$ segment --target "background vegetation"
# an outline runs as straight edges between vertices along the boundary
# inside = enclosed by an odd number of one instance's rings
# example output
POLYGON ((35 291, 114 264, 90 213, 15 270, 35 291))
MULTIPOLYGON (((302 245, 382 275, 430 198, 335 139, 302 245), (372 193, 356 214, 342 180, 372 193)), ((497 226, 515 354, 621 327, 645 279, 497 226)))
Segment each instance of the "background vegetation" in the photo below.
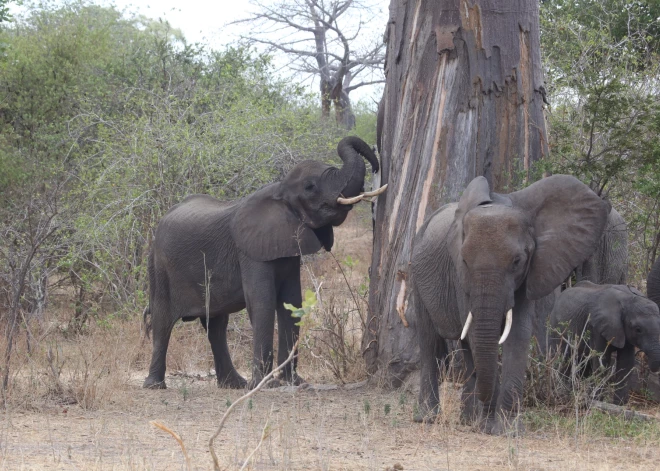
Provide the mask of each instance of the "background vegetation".
POLYGON ((629 224, 630 240, 630 281, 642 289, 651 264, 660 253, 660 98, 659 94, 660 40, 660 2, 656 0, 635 1, 613 0, 548 0, 541 3, 541 37, 549 106, 548 120, 551 156, 543 165, 556 173, 574 174, 598 192, 608 197, 629 224))
MULTIPOLYGON (((110 326, 114 319, 129 319, 133 328, 146 303, 145 261, 152 232, 163 212, 189 194, 204 192, 223 199, 236 199, 283 175, 297 162, 307 158, 334 160, 336 142, 347 132, 322 117, 318 97, 274 72, 270 57, 238 44, 219 51, 187 42, 183 34, 166 23, 82 1, 29 4, 24 17, 9 19, 5 0, 0 0, 0 320, 4 328, 2 370, 5 389, 8 383, 12 349, 21 333, 27 353, 38 343, 50 292, 66 293, 56 317, 58 330, 71 338, 86 334, 91 326, 110 326)), ((630 226, 631 281, 640 288, 660 246, 660 106, 658 95, 660 32, 660 0, 545 0, 541 9, 542 42, 545 67, 551 154, 536 170, 574 174, 610 199, 630 226)), ((330 356, 321 359, 341 379, 351 376, 346 366, 359 363, 359 334, 350 333, 351 340, 334 335, 346 328, 346 302, 337 294, 337 302, 327 303, 333 314, 321 322, 330 356)), ((359 102, 352 107, 357 119, 354 133, 375 144, 375 103, 359 102)), ((328 264, 353 272, 356 284, 347 298, 355 311, 366 310, 355 300, 357 292, 362 300, 368 253, 360 253, 363 274, 356 271, 354 258, 328 264)), ((354 321, 358 331, 364 319, 354 321)))

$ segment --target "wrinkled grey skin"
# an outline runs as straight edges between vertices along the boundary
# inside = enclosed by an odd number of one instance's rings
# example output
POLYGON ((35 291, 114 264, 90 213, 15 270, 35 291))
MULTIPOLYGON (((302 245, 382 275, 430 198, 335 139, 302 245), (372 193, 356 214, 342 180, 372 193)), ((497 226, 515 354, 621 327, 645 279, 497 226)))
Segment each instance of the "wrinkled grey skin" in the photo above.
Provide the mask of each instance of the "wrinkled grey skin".
POLYGON ((652 300, 660 307, 660 256, 655 261, 649 273, 647 280, 647 294, 648 298, 652 300))
POLYGON ((628 268, 628 236, 627 225, 624 219, 613 207, 608 216, 607 225, 596 249, 590 258, 576 269, 576 278, 578 282, 585 280, 597 284, 626 284, 628 268))
MULTIPOLYGON (((192 320, 200 318, 207 330, 213 353, 219 386, 242 388, 247 383, 233 367, 227 344, 226 332, 229 314, 247 307, 253 330, 252 378, 249 386, 254 387, 272 369, 274 321, 277 315, 279 338, 278 363, 285 360, 296 341, 299 330, 284 303, 301 307, 300 256, 317 252, 322 247, 329 251, 333 244, 333 227, 343 223, 352 205, 340 205, 336 198, 356 196, 364 188, 365 164, 360 154, 370 162, 374 172, 378 171, 378 162, 371 148, 359 138, 349 136, 340 142, 337 150, 344 163, 341 169, 316 161, 305 161, 295 166, 281 182, 273 183, 236 202, 223 202, 206 195, 192 195, 173 207, 164 215, 157 228, 149 259, 150 301, 145 313, 145 323, 150 312, 153 332, 153 352, 149 374, 144 383, 145 388, 165 388, 166 353, 172 329, 177 319, 192 320), (208 325, 206 321, 205 281, 210 288, 210 304, 208 325)), ((297 375, 295 361, 283 371, 284 379, 298 385, 302 381, 297 375)))
POLYGON ((473 314, 473 321, 466 340, 461 342, 468 381, 463 388, 463 418, 471 421, 481 418, 483 405, 485 414, 484 431, 497 434, 508 429, 521 401, 531 333, 534 301, 547 295, 561 283, 575 267, 591 255, 604 229, 609 206, 573 176, 556 175, 537 182, 523 190, 509 194, 491 193, 486 178, 478 177, 469 184, 458 203, 446 205, 429 217, 416 236, 412 260, 413 299, 418 323, 416 330, 420 347, 421 380, 418 421, 434 419, 438 412, 438 360, 445 351, 444 339, 459 339, 469 311, 473 314), (501 379, 498 370, 498 341, 503 330, 506 312, 513 308, 513 323, 510 335, 502 346, 501 379))
MULTIPOLYGON (((628 235, 626 222, 613 207, 609 212, 606 227, 594 252, 587 260, 576 268, 575 273, 577 282, 585 280, 598 284, 626 284, 628 267, 628 235)), ((547 349, 547 341, 548 335, 547 328, 549 317, 554 305, 556 297, 561 293, 561 289, 557 288, 549 295, 536 302, 533 334, 536 338, 540 352, 545 353, 547 349)))
MULTIPOLYGON (((647 357, 652 372, 660 371, 660 313, 657 305, 638 291, 625 285, 599 285, 586 281, 581 281, 558 296, 550 317, 550 324, 552 328, 551 349, 559 348, 571 355, 560 342, 559 332, 565 332, 574 338, 584 331, 590 332, 578 347, 578 357, 582 358, 588 354, 588 349, 604 352, 603 363, 609 366, 612 352, 617 352, 615 382, 618 384, 614 394, 614 403, 625 404, 628 400, 629 386, 627 376, 635 365, 635 346, 643 351, 647 357)), ((594 359, 594 363, 585 374, 598 367, 598 359, 594 359)))

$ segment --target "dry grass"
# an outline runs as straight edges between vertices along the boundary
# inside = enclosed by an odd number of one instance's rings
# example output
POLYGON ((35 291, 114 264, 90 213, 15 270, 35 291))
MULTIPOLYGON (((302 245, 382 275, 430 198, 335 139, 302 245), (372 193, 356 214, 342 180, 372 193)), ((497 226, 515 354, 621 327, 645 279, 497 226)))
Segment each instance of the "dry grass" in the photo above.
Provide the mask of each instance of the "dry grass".
MULTIPOLYGON (((305 260, 304 286, 314 289, 320 285, 321 300, 306 337, 299 364, 301 375, 314 384, 339 384, 333 388, 282 388, 262 391, 235 409, 215 445, 223 467, 238 470, 252 453, 245 470, 319 469, 330 470, 372 470, 395 469, 395 463, 412 470, 465 469, 657 469, 660 429, 656 423, 627 422, 596 412, 580 411, 576 428, 574 414, 541 407, 527 408, 523 416, 528 431, 522 438, 490 437, 459 423, 459 388, 449 382, 442 385, 441 417, 433 426, 412 423, 416 394, 411 390, 386 391, 371 387, 345 388, 340 385, 366 378, 360 351, 361 327, 366 309, 364 288, 371 249, 370 224, 365 214, 356 213, 338 230, 334 256, 319 254, 305 260)), ((192 470, 213 468, 207 444, 226 408, 242 394, 238 391, 218 389, 212 376, 213 358, 203 330, 197 322, 178 324, 173 334, 168 355, 168 390, 154 391, 141 389, 151 355, 151 344, 141 337, 139 315, 95 322, 81 335, 61 332, 71 313, 65 302, 60 304, 32 333, 29 353, 24 335, 15 349, 11 387, 0 428, 0 469, 186 469, 186 462, 179 445, 171 436, 149 424, 155 420, 180 437, 190 458, 192 470)), ((233 361, 244 376, 250 375, 251 328, 245 312, 231 316, 229 338, 233 361)), ((654 405, 637 404, 648 413, 659 415, 654 405)))

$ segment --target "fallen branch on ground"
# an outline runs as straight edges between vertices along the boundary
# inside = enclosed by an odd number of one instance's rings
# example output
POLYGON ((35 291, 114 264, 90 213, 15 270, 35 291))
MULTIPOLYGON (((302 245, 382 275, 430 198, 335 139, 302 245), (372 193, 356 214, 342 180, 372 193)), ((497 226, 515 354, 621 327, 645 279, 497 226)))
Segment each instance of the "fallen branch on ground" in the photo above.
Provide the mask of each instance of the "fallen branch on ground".
POLYGON ((638 419, 646 421, 656 421, 660 420, 659 418, 652 415, 639 412, 620 406, 612 404, 599 401, 593 401, 591 407, 614 415, 621 416, 625 419, 629 420, 634 419, 638 419))

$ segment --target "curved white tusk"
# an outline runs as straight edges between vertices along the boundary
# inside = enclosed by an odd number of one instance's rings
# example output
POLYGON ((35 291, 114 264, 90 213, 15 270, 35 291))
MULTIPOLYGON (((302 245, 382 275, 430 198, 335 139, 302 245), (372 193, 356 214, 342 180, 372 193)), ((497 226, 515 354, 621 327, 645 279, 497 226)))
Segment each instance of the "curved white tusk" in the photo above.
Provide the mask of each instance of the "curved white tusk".
POLYGON ((472 313, 470 311, 469 313, 466 322, 462 331, 460 339, 464 340, 467 335, 469 329, 473 319, 472 313))
POLYGON ((361 194, 359 195, 351 198, 347 198, 339 197, 337 200, 338 203, 347 205, 350 204, 354 204, 361 201, 365 195, 361 194))
POLYGON ((512 324, 512 309, 511 309, 507 312, 504 331, 498 343, 501 345, 505 342, 510 332, 512 324))
POLYGON ((381 194, 387 189, 388 185, 389 184, 386 184, 384 185, 378 189, 370 192, 365 192, 361 194, 368 197, 376 196, 381 194))

